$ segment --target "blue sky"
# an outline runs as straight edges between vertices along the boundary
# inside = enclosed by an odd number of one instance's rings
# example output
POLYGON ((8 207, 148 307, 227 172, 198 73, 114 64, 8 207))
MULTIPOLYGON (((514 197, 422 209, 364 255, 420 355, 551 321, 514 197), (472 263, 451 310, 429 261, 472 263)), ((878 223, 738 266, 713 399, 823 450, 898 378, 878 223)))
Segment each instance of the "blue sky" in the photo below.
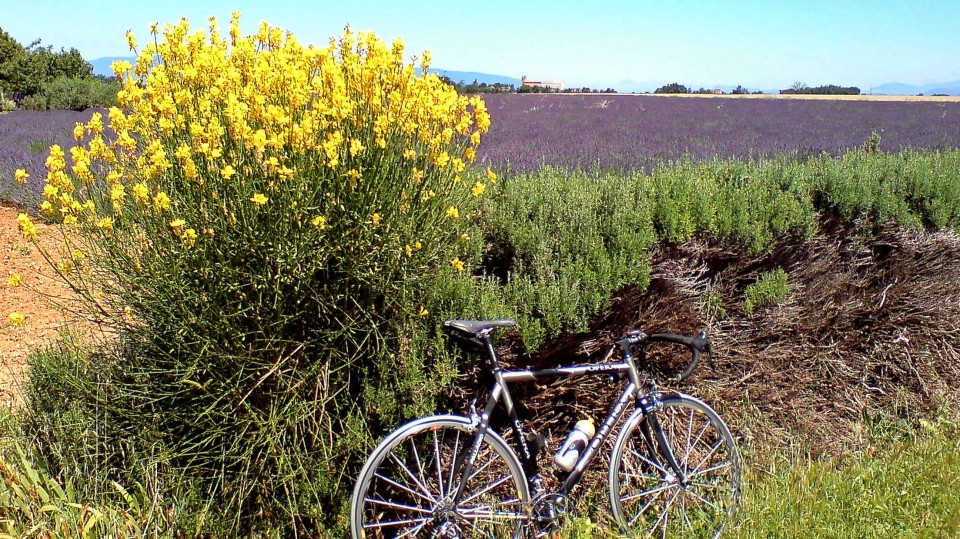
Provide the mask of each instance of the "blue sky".
POLYGON ((186 15, 194 28, 205 27, 208 16, 215 15, 225 24, 233 10, 242 11, 242 30, 253 33, 262 19, 294 32, 302 42, 324 43, 349 23, 356 30, 372 30, 386 40, 401 36, 411 54, 430 49, 436 68, 562 81, 569 87, 585 86, 623 90, 678 82, 692 87, 741 84, 749 88, 779 89, 801 80, 810 86, 833 84, 858 86, 865 92, 875 85, 891 82, 919 84, 960 80, 960 0, 895 1, 891 0, 714 0, 589 0, 538 2, 515 0, 460 1, 454 0, 363 1, 281 0, 270 2, 246 0, 77 1, 11 0, 0 11, 0 26, 24 45, 39 37, 45 45, 78 49, 88 59, 127 55, 124 32, 132 28, 143 43, 151 22, 175 22, 186 15))

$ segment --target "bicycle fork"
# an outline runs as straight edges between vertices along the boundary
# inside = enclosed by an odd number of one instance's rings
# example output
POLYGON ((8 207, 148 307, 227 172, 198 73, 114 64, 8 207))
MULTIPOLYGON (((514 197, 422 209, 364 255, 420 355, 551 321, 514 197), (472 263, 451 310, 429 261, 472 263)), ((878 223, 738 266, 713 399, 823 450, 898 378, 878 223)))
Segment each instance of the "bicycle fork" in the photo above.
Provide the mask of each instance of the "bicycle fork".
POLYGON ((667 441, 663 429, 656 412, 660 407, 659 396, 655 393, 644 397, 639 400, 639 405, 643 412, 644 419, 641 423, 641 430, 644 441, 649 449, 650 461, 662 472, 664 481, 673 484, 686 485, 687 479, 685 471, 677 461, 673 449, 667 441), (658 455, 665 458, 666 464, 662 463, 658 455))

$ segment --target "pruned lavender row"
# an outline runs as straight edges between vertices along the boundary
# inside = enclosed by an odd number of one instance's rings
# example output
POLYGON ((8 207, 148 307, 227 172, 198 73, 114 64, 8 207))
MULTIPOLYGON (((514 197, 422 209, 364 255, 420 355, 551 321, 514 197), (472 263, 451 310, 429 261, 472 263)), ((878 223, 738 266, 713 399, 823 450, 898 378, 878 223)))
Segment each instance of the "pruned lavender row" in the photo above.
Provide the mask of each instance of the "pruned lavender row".
POLYGON ((0 198, 28 207, 33 207, 39 202, 46 174, 45 164, 49 146, 57 143, 66 150, 76 144, 72 135, 74 125, 78 122, 87 122, 95 111, 91 109, 83 112, 63 110, 37 111, 14 111, 0 114, 0 198), (26 186, 20 187, 14 185, 13 176, 17 168, 24 168, 30 175, 26 186))
POLYGON ((747 159, 786 154, 803 157, 824 152, 834 155, 865 144, 874 132, 881 136, 880 150, 897 151, 907 148, 960 148, 960 102, 929 102, 692 98, 655 96, 613 95, 502 94, 484 96, 493 123, 479 154, 480 162, 498 169, 525 172, 536 170, 544 164, 566 169, 650 170, 659 164, 687 158, 696 161, 733 157, 747 159))
MULTIPOLYGON (((484 96, 492 118, 491 129, 479 151, 479 163, 502 171, 531 172, 545 165, 566 169, 651 170, 659 164, 685 159, 705 161, 721 158, 761 158, 781 154, 803 157, 827 152, 833 156, 866 143, 874 132, 880 136, 880 148, 887 151, 915 148, 960 148, 960 102, 868 101, 761 99, 724 99, 623 95, 493 94, 484 96)), ((47 145, 55 143, 67 148, 73 145, 72 128, 77 121, 86 122, 94 111, 79 112, 67 111, 16 111, 0 115, 0 198, 32 206, 42 188, 47 145), (24 167, 31 176, 26 190, 12 187, 14 169, 24 167)))

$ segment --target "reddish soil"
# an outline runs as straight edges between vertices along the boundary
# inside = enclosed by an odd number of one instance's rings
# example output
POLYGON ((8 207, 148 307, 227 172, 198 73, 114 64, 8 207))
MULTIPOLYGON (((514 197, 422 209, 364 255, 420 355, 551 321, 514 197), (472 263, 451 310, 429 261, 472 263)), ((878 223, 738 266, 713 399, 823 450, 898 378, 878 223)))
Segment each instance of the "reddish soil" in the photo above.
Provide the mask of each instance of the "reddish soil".
POLYGON ((53 340, 67 328, 90 327, 65 308, 76 295, 57 275, 41 254, 41 249, 54 249, 58 242, 59 231, 34 219, 39 231, 35 243, 24 238, 18 228, 16 218, 22 210, 6 204, 0 204, 0 245, 2 249, 2 270, 0 274, 0 402, 16 401, 21 394, 20 384, 31 350, 42 347, 53 340), (22 327, 13 325, 9 316, 13 312, 22 313, 26 319, 22 327), (8 280, 13 273, 21 275, 25 283, 21 286, 13 287, 8 285, 8 280))

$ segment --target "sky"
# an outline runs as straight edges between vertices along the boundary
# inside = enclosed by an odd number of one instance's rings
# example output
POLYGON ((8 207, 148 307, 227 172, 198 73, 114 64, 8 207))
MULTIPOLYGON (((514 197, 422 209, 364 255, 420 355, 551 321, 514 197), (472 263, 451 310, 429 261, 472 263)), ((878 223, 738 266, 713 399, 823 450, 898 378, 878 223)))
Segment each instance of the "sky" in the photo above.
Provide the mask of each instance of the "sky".
POLYGON ((0 26, 24 46, 40 37, 43 45, 78 49, 87 61, 102 57, 129 55, 124 34, 130 28, 144 43, 150 23, 174 23, 187 16, 193 28, 205 28, 208 17, 216 15, 224 29, 232 11, 241 11, 241 31, 252 34, 263 20, 293 32, 301 42, 323 44, 349 24, 353 29, 373 31, 386 41, 402 38, 410 55, 429 49, 435 68, 564 82, 564 86, 635 91, 674 82, 693 88, 740 84, 750 89, 783 89, 795 84, 857 86, 866 94, 874 86, 894 82, 919 85, 960 80, 960 0, 588 0, 537 2, 518 0, 465 1, 461 0, 294 0, 164 0, 147 2, 132 0, 9 0, 0 11, 0 26))

